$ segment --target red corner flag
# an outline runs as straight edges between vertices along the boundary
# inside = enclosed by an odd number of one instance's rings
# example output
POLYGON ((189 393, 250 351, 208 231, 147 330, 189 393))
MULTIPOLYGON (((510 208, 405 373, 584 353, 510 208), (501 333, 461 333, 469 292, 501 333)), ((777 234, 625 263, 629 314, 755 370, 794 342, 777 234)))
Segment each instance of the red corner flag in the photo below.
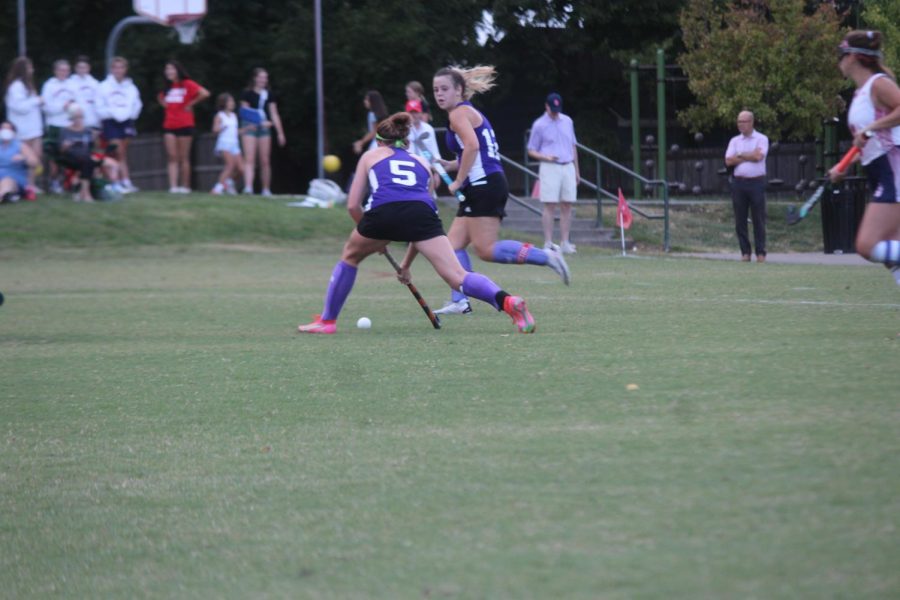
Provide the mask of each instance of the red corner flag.
POLYGON ((616 225, 624 229, 629 229, 632 223, 633 218, 632 213, 620 187, 618 190, 618 201, 616 221, 616 225))

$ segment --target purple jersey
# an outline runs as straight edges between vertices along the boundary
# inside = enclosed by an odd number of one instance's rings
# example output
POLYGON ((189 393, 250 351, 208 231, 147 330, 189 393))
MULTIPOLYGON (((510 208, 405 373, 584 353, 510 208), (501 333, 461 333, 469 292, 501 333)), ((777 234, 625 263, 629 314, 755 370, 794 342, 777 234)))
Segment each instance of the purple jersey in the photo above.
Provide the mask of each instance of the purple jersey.
MULTIPOLYGON (((488 175, 498 172, 503 173, 502 165, 500 161, 499 148, 493 128, 484 114, 479 111, 468 101, 464 101, 456 106, 471 106, 482 118, 482 124, 474 129, 479 143, 479 151, 469 172, 464 187, 483 179, 488 175)), ((463 149, 462 140, 449 126, 446 133, 446 143, 449 150, 460 157, 463 149)))
POLYGON ((366 211, 378 206, 393 202, 420 201, 426 203, 436 211, 436 206, 428 188, 431 174, 417 159, 412 157, 405 149, 393 148, 393 155, 380 160, 371 167, 368 173, 371 194, 366 205, 366 211))

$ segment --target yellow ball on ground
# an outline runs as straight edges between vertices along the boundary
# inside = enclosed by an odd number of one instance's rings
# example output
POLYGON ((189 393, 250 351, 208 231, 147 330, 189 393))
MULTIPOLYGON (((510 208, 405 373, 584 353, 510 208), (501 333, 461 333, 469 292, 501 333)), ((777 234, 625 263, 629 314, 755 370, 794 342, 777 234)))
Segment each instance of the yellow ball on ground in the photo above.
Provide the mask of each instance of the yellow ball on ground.
POLYGON ((337 172, 341 166, 341 162, 339 158, 335 155, 326 155, 323 159, 323 166, 324 170, 330 173, 337 172))

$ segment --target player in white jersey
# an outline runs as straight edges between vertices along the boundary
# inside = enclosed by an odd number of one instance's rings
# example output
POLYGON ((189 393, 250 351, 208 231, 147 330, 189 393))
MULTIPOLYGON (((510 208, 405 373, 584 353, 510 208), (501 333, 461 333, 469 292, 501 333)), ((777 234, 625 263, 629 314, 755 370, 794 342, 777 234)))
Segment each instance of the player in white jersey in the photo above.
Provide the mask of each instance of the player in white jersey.
MULTIPOLYGON (((853 143, 861 149, 860 160, 865 169, 872 193, 872 199, 866 209, 856 240, 857 253, 871 261, 882 263, 889 269, 900 286, 900 144, 900 92, 892 72, 882 64, 881 42, 882 37, 879 31, 850 31, 839 46, 839 67, 843 75, 854 82, 856 90, 848 115, 848 125, 854 136, 853 143)), ((834 167, 828 174, 835 183, 842 178, 834 167)))

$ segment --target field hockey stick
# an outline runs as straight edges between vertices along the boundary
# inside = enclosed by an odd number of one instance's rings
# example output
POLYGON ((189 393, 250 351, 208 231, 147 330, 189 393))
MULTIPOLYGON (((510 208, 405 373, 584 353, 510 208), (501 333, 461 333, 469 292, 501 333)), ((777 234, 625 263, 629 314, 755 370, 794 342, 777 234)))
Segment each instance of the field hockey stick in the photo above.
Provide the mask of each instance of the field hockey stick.
MULTIPOLYGON (((415 144, 422 155, 432 166, 442 179, 449 187, 453 182, 446 170, 441 163, 437 162, 433 155, 425 147, 420 141, 430 137, 430 132, 425 131, 422 135, 415 139, 415 144)), ((457 190, 453 193, 460 202, 464 201, 465 197, 461 191, 457 190)))
MULTIPOLYGON (((434 314, 420 294, 415 285, 411 283, 406 284, 409 289, 422 308, 428 318, 431 322, 434 329, 441 329, 440 321, 438 316, 434 314)), ((400 266, 391 255, 386 247, 383 252, 385 257, 390 263, 398 274, 400 274, 401 270, 400 266)))
MULTIPOLYGON (((827 181, 819 186, 816 190, 801 207, 798 212, 793 205, 789 207, 786 219, 788 225, 795 225, 805 218, 818 202, 831 182, 827 181)), ((841 173, 845 172, 853 160, 860 151, 858 147, 852 146, 835 167, 837 172, 841 173)))

